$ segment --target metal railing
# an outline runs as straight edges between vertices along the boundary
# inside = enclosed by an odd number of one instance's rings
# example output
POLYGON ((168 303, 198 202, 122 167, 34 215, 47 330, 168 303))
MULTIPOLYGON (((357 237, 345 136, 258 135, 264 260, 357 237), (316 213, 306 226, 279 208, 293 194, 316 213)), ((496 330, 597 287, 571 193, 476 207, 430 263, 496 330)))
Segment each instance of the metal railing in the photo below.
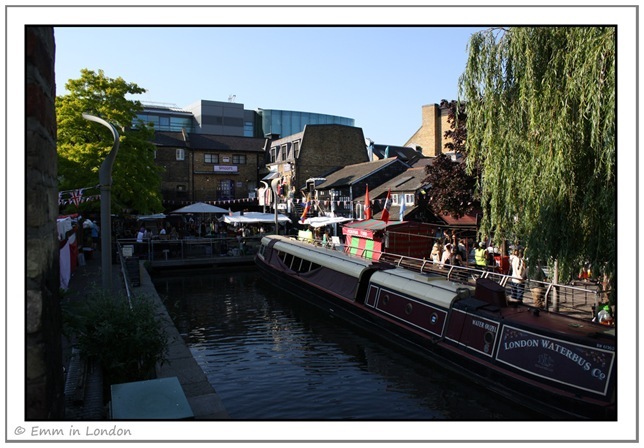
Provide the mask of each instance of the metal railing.
MULTIPOLYGON (((519 292, 524 303, 532 305, 540 304, 541 308, 550 311, 564 311, 588 313, 588 317, 593 318, 592 314, 610 291, 602 290, 601 285, 591 282, 585 282, 580 285, 556 284, 549 282, 527 279, 521 283, 522 287, 512 282, 512 276, 504 274, 493 268, 483 269, 472 267, 470 265, 460 266, 436 263, 431 260, 417 258, 385 252, 380 252, 370 249, 366 249, 361 253, 372 258, 377 258, 381 261, 391 263, 397 266, 423 273, 442 276, 452 281, 472 286, 476 285, 476 278, 487 278, 504 287, 507 296, 511 299, 514 293, 519 292)), ((330 247, 319 240, 308 241, 314 245, 330 247)), ((341 246, 335 249, 346 251, 347 247, 341 246)))
POLYGON ((242 257, 255 255, 261 243, 261 236, 243 237, 245 238, 227 237, 199 238, 171 239, 148 239, 138 243, 135 239, 118 239, 119 253, 124 249, 131 249, 131 256, 151 262, 183 261, 215 259, 223 257, 242 257))
POLYGON ((115 244, 116 256, 119 260, 119 263, 121 267, 121 274, 123 279, 126 295, 130 308, 132 308, 132 296, 131 283, 127 272, 125 260, 122 249, 118 241, 115 244))
POLYGON ((572 311, 590 307, 596 309, 607 291, 602 291, 601 286, 591 282, 580 286, 576 286, 565 284, 557 284, 549 282, 527 279, 520 283, 513 283, 511 275, 503 274, 494 268, 482 269, 468 266, 442 265, 429 260, 410 257, 388 253, 381 253, 380 260, 390 262, 404 268, 445 276, 449 280, 474 286, 477 278, 489 278, 505 288, 507 296, 511 298, 515 290, 519 292, 524 303, 539 305, 546 310, 557 311, 562 307, 572 311))

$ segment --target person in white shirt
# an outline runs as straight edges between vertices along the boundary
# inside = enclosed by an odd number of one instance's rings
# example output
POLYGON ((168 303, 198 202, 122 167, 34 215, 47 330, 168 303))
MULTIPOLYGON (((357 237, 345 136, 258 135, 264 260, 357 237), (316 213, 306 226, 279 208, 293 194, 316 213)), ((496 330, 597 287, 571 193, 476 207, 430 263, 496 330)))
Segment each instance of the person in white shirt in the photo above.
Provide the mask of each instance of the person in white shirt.
POLYGON ((449 243, 445 245, 445 248, 442 254, 442 255, 441 259, 439 268, 443 268, 445 264, 450 264, 451 262, 452 249, 452 245, 453 244, 449 243))
POLYGON ((137 234, 136 242, 142 243, 146 232, 146 230, 144 226, 143 227, 142 225, 137 234))
POLYGON ((511 291, 511 298, 517 301, 522 301, 525 287, 525 280, 527 277, 527 267, 523 255, 523 251, 520 249, 514 252, 511 263, 512 265, 512 276, 511 280, 512 284, 511 291))

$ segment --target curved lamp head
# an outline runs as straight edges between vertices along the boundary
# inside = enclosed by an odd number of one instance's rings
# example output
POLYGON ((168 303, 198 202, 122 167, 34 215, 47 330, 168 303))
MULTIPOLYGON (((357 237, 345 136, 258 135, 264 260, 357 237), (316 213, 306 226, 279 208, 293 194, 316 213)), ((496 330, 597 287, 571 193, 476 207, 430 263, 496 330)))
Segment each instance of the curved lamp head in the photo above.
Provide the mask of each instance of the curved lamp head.
POLYGON ((87 120, 96 122, 108 128, 113 136, 113 148, 101 165, 99 172, 99 181, 101 185, 111 185, 111 177, 112 167, 118 151, 119 145, 119 134, 116 128, 112 124, 101 118, 83 112, 82 117, 87 120))

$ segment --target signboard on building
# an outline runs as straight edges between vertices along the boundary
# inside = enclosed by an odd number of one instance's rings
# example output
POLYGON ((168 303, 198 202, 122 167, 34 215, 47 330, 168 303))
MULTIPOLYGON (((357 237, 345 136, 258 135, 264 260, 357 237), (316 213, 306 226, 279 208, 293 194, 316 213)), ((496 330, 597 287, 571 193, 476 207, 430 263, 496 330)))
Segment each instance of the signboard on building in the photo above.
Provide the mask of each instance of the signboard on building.
POLYGON ((238 173, 238 166, 236 165, 215 165, 214 168, 214 172, 217 173, 238 173))

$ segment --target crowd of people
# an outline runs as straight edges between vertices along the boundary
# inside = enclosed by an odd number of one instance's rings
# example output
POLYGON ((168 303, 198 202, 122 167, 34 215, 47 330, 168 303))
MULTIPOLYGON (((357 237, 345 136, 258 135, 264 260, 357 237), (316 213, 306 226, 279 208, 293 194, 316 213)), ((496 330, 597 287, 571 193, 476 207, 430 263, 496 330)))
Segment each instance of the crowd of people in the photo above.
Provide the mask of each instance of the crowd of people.
POLYGON ((144 242, 152 239, 171 240, 198 238, 234 238, 241 234, 243 237, 260 236, 266 232, 262 224, 247 224, 240 226, 214 220, 199 222, 194 221, 178 222, 172 222, 168 221, 147 223, 148 222, 138 222, 125 227, 118 238, 136 238, 136 242, 144 242))
POLYGON ((510 276, 511 291, 510 296, 513 301, 521 302, 523 299, 527 275, 527 265, 524 256, 523 248, 511 246, 508 255, 502 254, 498 247, 481 241, 477 243, 471 238, 458 238, 454 231, 451 235, 446 232, 436 236, 430 256, 435 266, 442 269, 448 266, 466 266, 485 271, 489 271, 510 276))

